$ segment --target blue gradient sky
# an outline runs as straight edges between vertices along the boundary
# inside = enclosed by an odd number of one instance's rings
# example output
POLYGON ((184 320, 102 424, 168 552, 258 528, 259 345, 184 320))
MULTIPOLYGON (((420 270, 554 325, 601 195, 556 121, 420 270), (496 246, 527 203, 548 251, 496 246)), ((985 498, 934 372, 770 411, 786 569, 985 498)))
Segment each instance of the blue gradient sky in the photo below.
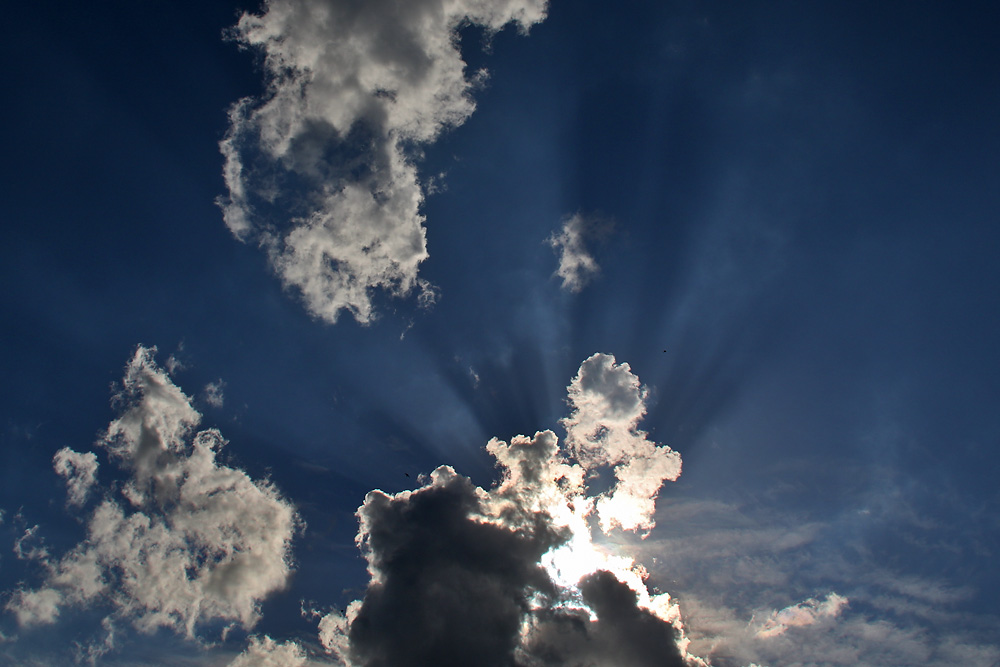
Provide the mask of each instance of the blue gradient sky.
MULTIPOLYGON (((420 174, 439 174, 442 187, 424 202, 429 257, 419 269, 442 293, 432 310, 378 293, 374 324, 320 322, 274 277, 262 252, 230 235, 213 200, 224 192, 220 148, 232 102, 263 90, 254 57, 221 36, 251 4, 212 2, 183 7, 151 1, 97 3, 38 2, 7 7, 0 43, 4 90, 0 265, 2 285, 0 563, 2 591, 39 580, 38 566, 14 557, 13 542, 36 523, 51 553, 62 553, 82 537, 82 526, 65 510, 63 485, 52 469, 52 455, 66 445, 85 452, 114 416, 109 389, 137 344, 153 345, 184 363, 172 377, 228 440, 227 459, 256 478, 268 476, 298 508, 308 527, 293 543, 297 570, 288 589, 267 599, 257 632, 297 639, 315 631, 299 613, 301 599, 338 608, 360 595, 367 578, 354 542, 355 512, 369 489, 397 492, 443 463, 487 487, 495 477, 485 441, 559 426, 569 381, 589 354, 605 351, 628 363, 652 394, 645 430, 683 455, 684 474, 660 493, 655 531, 645 540, 620 538, 647 565, 654 585, 679 597, 691 637, 719 647, 712 664, 949 664, 949 654, 986 667, 1000 661, 998 607, 1000 392, 1000 226, 1000 52, 992 3, 889 3, 551 2, 548 17, 525 36, 508 27, 483 52, 481 29, 464 28, 461 49, 470 68, 487 67, 491 75, 469 120, 426 147, 420 174), (613 222, 613 231, 591 245, 601 273, 578 294, 562 291, 548 237, 575 212, 613 222), (834 591, 851 603, 838 618, 780 645, 740 644, 751 618, 834 591), (207 404, 202 388, 222 379, 223 406, 207 404)), ((0 621, 7 659, 58 661, 99 628, 83 610, 49 630, 19 631, 9 613, 0 621)), ((106 664, 142 664, 150 652, 208 664, 240 650, 245 633, 209 650, 164 632, 149 640, 126 634, 106 664)))

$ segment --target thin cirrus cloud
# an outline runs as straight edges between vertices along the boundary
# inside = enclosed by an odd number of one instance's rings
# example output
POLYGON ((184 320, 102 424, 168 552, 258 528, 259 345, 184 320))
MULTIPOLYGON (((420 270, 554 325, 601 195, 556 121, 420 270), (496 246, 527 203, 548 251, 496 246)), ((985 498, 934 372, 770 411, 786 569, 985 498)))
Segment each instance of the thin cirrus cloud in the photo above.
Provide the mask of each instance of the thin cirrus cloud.
POLYGON ((346 0, 269 0, 261 14, 244 13, 231 32, 233 40, 262 54, 268 90, 261 99, 244 98, 231 108, 229 132, 219 146, 225 158, 224 175, 228 194, 219 200, 227 226, 239 239, 256 241, 267 253, 272 266, 285 284, 300 293, 309 312, 332 324, 345 311, 364 324, 374 319, 372 293, 378 289, 399 297, 419 291, 422 303, 433 302, 436 289, 418 276, 418 266, 428 255, 421 207, 425 193, 415 163, 421 147, 432 143, 446 128, 460 126, 475 109, 471 93, 486 71, 467 74, 458 45, 458 29, 472 23, 494 33, 513 21, 523 32, 545 17, 547 0, 419 0, 403 3, 381 0, 359 3, 346 0))
POLYGON ((609 533, 614 529, 650 531, 656 495, 664 482, 680 474, 680 456, 666 446, 650 442, 636 426, 645 412, 646 392, 628 366, 608 354, 596 354, 584 361, 568 388, 571 415, 564 421, 569 436, 564 446, 550 429, 506 442, 493 438, 486 446, 501 472, 500 482, 487 491, 445 465, 434 470, 422 488, 393 494, 370 491, 358 513, 361 525, 356 541, 366 556, 371 579, 364 598, 322 617, 319 624, 321 643, 343 663, 356 666, 449 664, 504 665, 706 665, 689 653, 678 606, 667 593, 652 594, 645 584, 645 569, 628 557, 610 554, 593 543, 593 532, 609 533), (616 481, 608 490, 597 489, 595 472, 612 465, 616 481))
MULTIPOLYGON (((16 590, 5 605, 22 627, 52 624, 66 607, 86 607, 110 610, 103 622, 106 632, 104 646, 94 645, 88 649, 92 657, 114 647, 114 628, 119 622, 150 633, 164 627, 193 640, 208 623, 250 628, 259 620, 261 600, 285 586, 290 574, 291 540, 301 524, 294 508, 269 482, 252 480, 244 471, 221 464, 216 457, 226 443, 217 429, 195 430, 201 417, 188 398, 154 361, 155 348, 139 347, 128 365, 117 400, 125 406, 121 414, 108 427, 97 443, 127 478, 100 491, 102 498, 86 519, 87 537, 59 558, 39 554, 47 574, 39 587, 16 590)), ((81 506, 96 483, 97 458, 93 452, 81 454, 65 448, 55 454, 55 470, 66 479, 70 506, 81 506)))

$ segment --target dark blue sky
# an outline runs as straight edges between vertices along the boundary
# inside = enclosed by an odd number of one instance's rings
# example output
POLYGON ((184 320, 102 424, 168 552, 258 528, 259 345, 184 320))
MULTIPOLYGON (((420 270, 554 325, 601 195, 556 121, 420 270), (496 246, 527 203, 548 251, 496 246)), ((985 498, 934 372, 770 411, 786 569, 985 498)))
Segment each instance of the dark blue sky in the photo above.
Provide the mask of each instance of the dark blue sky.
MULTIPOLYGON (((42 566, 11 553, 14 543, 34 524, 56 557, 84 535, 51 462, 62 446, 86 452, 115 416, 110 389, 138 344, 158 346, 161 365, 172 355, 184 364, 171 377, 229 442, 224 459, 257 479, 268 475, 309 526, 293 542, 296 571, 288 589, 267 598, 257 632, 299 640, 315 631, 299 614, 300 599, 339 608, 363 593, 365 564, 354 545, 355 512, 371 488, 397 492, 444 463, 486 488, 496 477, 484 443, 561 426, 567 386, 585 357, 604 351, 627 363, 651 392, 645 430, 683 455, 684 474, 660 493, 656 529, 644 542, 623 538, 651 571, 651 583, 678 596, 696 654, 714 643, 713 664, 950 664, 991 665, 1000 659, 995 561, 1000 544, 996 474, 1000 460, 1000 303, 1000 188, 1000 51, 993 3, 891 3, 551 2, 546 19, 526 36, 509 27, 484 44, 481 28, 462 29, 462 54, 469 66, 491 71, 469 119, 423 147, 420 176, 442 175, 423 203, 428 255, 419 272, 441 292, 432 309, 375 291, 376 321, 362 326, 345 314, 334 325, 310 315, 294 289, 284 288, 255 243, 240 243, 227 229, 214 199, 226 192, 219 149, 234 101, 263 94, 261 59, 222 35, 251 4, 209 3, 191 7, 152 1, 97 3, 40 2, 9 7, 0 30, 4 140, 0 208, 2 302, 2 590, 38 586, 42 566), (611 232, 588 240, 601 272, 577 294, 561 289, 550 236, 575 213, 610 223, 611 232), (851 600, 843 613, 768 642, 750 636, 751 619, 833 592, 851 600), (209 404, 202 389, 222 379, 223 405, 209 404)), ((101 628, 82 611, 58 620, 57 631, 19 629, 10 613, 0 623, 0 656, 57 664, 101 628)), ((199 661, 242 650, 245 632, 212 651, 161 630, 155 650, 199 661)), ((106 663, 138 664, 147 645, 130 629, 106 663)), ((99 449, 101 483, 122 483, 99 449)))

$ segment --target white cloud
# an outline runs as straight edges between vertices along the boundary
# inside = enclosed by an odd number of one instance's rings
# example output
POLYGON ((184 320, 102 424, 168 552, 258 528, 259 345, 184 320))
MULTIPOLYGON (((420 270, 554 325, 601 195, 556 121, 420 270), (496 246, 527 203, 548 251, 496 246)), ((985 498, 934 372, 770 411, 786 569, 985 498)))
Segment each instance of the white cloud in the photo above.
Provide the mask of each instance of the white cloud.
POLYGON ((616 482, 610 491, 597 500, 597 510, 603 531, 618 526, 626 530, 650 530, 654 524, 655 499, 664 481, 677 479, 681 472, 681 456, 667 446, 648 441, 646 432, 638 429, 638 423, 645 416, 647 392, 640 384, 627 363, 617 364, 613 355, 596 354, 585 360, 568 388, 568 399, 573 412, 561 421, 567 432, 567 446, 574 456, 592 471, 598 471, 603 465, 612 467, 616 482))
POLYGON ((85 504, 91 488, 95 484, 98 465, 96 456, 94 452, 78 453, 65 446, 55 454, 54 461, 54 468, 57 473, 66 479, 69 505, 78 506, 85 504))
POLYGON ((551 235, 546 241, 558 253, 559 265, 556 273, 562 280, 562 288, 571 292, 580 292, 591 279, 599 273, 600 268, 587 247, 587 243, 601 228, 597 221, 583 216, 578 213, 564 219, 561 230, 551 235))
MULTIPOLYGON (((215 457, 226 443, 216 429, 194 432, 200 418, 187 398, 154 361, 155 349, 139 347, 128 366, 118 400, 125 406, 121 416, 111 423, 99 443, 129 476, 127 483, 109 490, 87 521, 87 537, 59 559, 48 559, 46 580, 38 589, 17 591, 6 604, 23 627, 54 622, 64 606, 110 606, 114 618, 122 619, 147 633, 163 626, 192 639, 202 623, 214 622, 251 628, 258 620, 260 602, 269 594, 284 587, 290 572, 290 542, 300 522, 294 509, 270 483, 250 479, 243 471, 219 463, 215 457), (120 499, 110 492, 120 487, 120 499)), ((56 454, 56 464, 73 459, 64 450, 56 454)))
POLYGON ((400 297, 417 290, 433 301, 434 288, 418 277, 418 266, 427 256, 422 205, 424 194, 414 162, 420 147, 435 140, 444 129, 461 125, 474 109, 471 91, 484 72, 468 76, 458 46, 457 29, 471 23, 495 32, 511 21, 524 30, 545 17, 546 0, 431 0, 350 2, 346 0, 269 0, 262 15, 243 14, 232 34, 241 44, 262 52, 269 90, 262 100, 243 99, 230 110, 230 130, 221 145, 228 196, 219 200, 227 226, 240 239, 257 239, 285 284, 300 292, 311 314, 333 323, 345 309, 363 324, 373 319, 372 291, 377 288, 400 297))
POLYGON ((821 601, 814 598, 810 598, 804 601, 770 613, 754 632, 758 638, 770 638, 783 634, 791 627, 802 627, 812 625, 825 618, 834 618, 840 615, 843 610, 848 604, 848 598, 831 592, 821 601))
POLYGON ((301 646, 293 641, 276 642, 266 635, 262 637, 251 637, 247 648, 234 660, 230 663, 228 667, 305 667, 307 663, 307 656, 301 646))

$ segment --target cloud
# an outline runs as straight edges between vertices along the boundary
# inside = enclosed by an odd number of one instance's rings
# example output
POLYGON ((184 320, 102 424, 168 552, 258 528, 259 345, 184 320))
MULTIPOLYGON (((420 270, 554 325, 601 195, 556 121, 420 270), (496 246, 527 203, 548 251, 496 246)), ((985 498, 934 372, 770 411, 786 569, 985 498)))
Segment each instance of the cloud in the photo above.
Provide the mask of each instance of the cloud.
POLYGON ((299 292, 312 315, 333 323, 344 310, 364 324, 373 319, 372 292, 377 288, 400 297, 418 289, 426 302, 434 300, 434 288, 418 277, 418 265, 428 256, 421 207, 425 193, 415 166, 421 147, 434 141, 444 129, 461 125, 475 108, 471 93, 486 72, 467 73, 459 50, 458 29, 473 23, 493 33, 512 21, 523 31, 545 18, 546 0, 415 0, 404 3, 382 0, 359 3, 346 0, 269 0, 262 15, 244 13, 231 32, 232 39, 262 54, 268 90, 262 99, 242 99, 230 109, 230 128, 220 147, 225 158, 224 175, 228 194, 219 200, 227 226, 237 238, 259 242, 284 283, 299 292))
POLYGON ((92 452, 78 453, 65 446, 55 454, 54 461, 54 468, 57 473, 66 479, 68 497, 67 504, 74 506, 82 506, 86 501, 90 491, 95 483, 98 464, 96 454, 92 452))
POLYGON ((205 385, 203 392, 203 396, 206 403, 215 408, 221 408, 224 404, 224 389, 226 383, 220 379, 205 385))
POLYGON ((812 625, 824 618, 836 618, 848 604, 848 598, 834 593, 829 593, 823 601, 811 598, 799 603, 771 613, 767 617, 756 631, 756 636, 760 638, 771 638, 782 634, 792 627, 802 627, 812 625))
POLYGON ((546 241, 557 253, 559 258, 559 265, 555 275, 562 279, 562 289, 572 292, 580 292, 592 278, 600 272, 600 268, 587 247, 587 241, 604 234, 609 230, 610 226, 595 218, 587 218, 578 213, 564 219, 560 231, 552 234, 546 241))
POLYGON ((613 487, 597 501, 597 511, 603 531, 618 526, 626 530, 648 530, 652 528, 656 496, 664 481, 677 479, 681 473, 681 456, 668 447, 648 441, 646 433, 636 427, 645 414, 646 389, 642 388, 627 363, 616 365, 614 356, 597 353, 584 361, 568 389, 568 400, 573 412, 561 421, 567 432, 567 445, 574 456, 595 473, 605 466, 612 468, 615 482, 613 487))
MULTIPOLYGON (((123 408, 97 443, 126 475, 125 481, 102 490, 104 497, 86 520, 87 537, 58 559, 45 558, 46 576, 40 587, 15 591, 6 604, 22 626, 54 623, 65 606, 110 607, 104 626, 112 633, 114 620, 121 620, 147 633, 164 627, 194 639, 201 626, 211 623, 251 627, 258 621, 260 602, 269 594, 284 587, 290 572, 290 542, 300 523, 295 510, 269 482, 252 480, 241 470, 218 463, 217 455, 226 443, 217 429, 195 430, 200 418, 190 401, 154 361, 155 348, 139 347, 128 365, 116 402, 123 408)), ((87 473, 97 468, 93 457, 61 449, 55 456, 55 465, 67 477, 71 501, 93 485, 87 473)))
POLYGON ((281 642, 276 642, 268 636, 258 637, 254 636, 250 638, 248 647, 234 660, 230 663, 228 667, 304 667, 308 664, 306 654, 302 647, 293 641, 281 642))
MULTIPOLYGON (((358 513, 360 525, 357 542, 366 557, 371 579, 363 599, 320 619, 320 642, 346 664, 369 667, 419 665, 705 665, 688 652, 679 610, 668 594, 652 595, 644 585, 645 569, 626 556, 614 554, 594 543, 594 535, 617 528, 652 529, 652 518, 644 514, 638 522, 593 521, 603 501, 644 486, 635 477, 657 467, 629 465, 636 459, 676 458, 675 470, 679 475, 679 456, 664 446, 648 442, 635 425, 644 413, 646 392, 626 364, 617 364, 613 356, 598 354, 585 361, 568 389, 573 410, 566 430, 585 440, 563 448, 552 430, 514 438, 508 443, 494 438, 486 446, 500 470, 500 482, 487 491, 445 465, 434 470, 423 487, 394 494, 370 491, 358 513), (589 490, 584 481, 597 467, 616 463, 617 488, 605 491, 589 490), (610 438, 587 438, 590 423, 615 430, 610 438)), ((652 504, 663 478, 647 483, 652 504)))

